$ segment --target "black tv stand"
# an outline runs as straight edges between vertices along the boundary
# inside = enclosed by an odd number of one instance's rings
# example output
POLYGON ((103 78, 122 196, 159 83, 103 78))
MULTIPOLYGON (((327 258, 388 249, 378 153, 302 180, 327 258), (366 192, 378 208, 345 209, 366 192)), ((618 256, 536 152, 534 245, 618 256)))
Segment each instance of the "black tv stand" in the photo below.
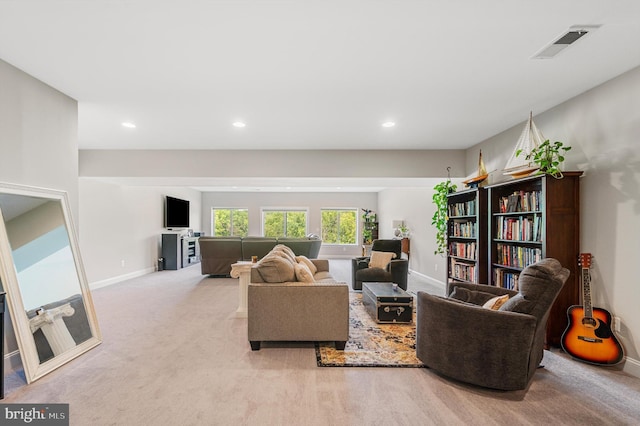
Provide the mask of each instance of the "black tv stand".
POLYGON ((198 237, 191 237, 182 235, 175 233, 162 234, 162 257, 164 260, 164 270, 177 270, 200 262, 200 251, 198 241, 198 237))

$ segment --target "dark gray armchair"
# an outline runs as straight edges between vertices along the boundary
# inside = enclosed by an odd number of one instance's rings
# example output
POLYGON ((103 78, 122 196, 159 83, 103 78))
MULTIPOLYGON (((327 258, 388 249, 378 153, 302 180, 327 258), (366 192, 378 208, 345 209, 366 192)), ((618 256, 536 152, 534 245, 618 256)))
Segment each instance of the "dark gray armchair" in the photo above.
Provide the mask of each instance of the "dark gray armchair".
POLYGON ((446 298, 431 295, 424 292, 418 292, 416 343, 417 357, 428 367, 444 375, 460 381, 489 388, 504 390, 526 389, 543 357, 546 325, 550 309, 569 275, 569 270, 562 267, 556 259, 548 258, 524 269, 520 275, 518 292, 492 286, 457 283, 450 285, 451 295, 446 298), (508 294, 511 298, 497 310, 486 309, 481 306, 494 296, 508 294))
POLYGON ((401 244, 401 240, 389 240, 379 239, 373 241, 372 251, 389 252, 394 252, 396 256, 389 264, 386 269, 378 268, 369 268, 369 257, 359 257, 352 259, 352 286, 354 290, 362 290, 362 282, 391 282, 395 283, 404 290, 407 290, 408 272, 408 259, 401 259, 402 249, 401 244))

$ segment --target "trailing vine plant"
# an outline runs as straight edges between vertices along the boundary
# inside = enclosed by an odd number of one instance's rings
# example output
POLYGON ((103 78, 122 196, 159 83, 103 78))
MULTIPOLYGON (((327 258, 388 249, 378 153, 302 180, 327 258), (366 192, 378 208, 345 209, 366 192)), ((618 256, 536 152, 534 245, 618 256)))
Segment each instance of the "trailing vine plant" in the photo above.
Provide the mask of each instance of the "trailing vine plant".
MULTIPOLYGON (((432 218, 432 223, 436 228, 436 249, 433 254, 444 254, 446 251, 446 235, 448 214, 447 195, 456 191, 458 185, 452 184, 450 177, 445 181, 434 186, 434 193, 432 197, 432 200, 436 207, 436 209, 432 218)), ((450 166, 446 169, 450 172, 450 166)))
MULTIPOLYGON (((569 146, 564 146, 563 142, 557 141, 552 143, 547 139, 541 144, 524 157, 539 166, 539 170, 538 174, 548 174, 555 178, 560 179, 563 177, 562 171, 559 169, 559 165, 565 160, 564 154, 572 148, 569 146)), ((524 152, 521 150, 516 151, 516 156, 518 156, 524 152)))

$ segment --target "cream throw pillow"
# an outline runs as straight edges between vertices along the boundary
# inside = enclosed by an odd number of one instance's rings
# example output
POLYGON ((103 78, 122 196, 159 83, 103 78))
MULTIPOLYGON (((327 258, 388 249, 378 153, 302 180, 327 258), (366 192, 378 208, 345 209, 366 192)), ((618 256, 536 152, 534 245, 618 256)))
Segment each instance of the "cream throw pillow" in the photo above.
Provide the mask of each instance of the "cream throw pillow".
POLYGON ((295 255, 293 251, 287 246, 283 244, 278 244, 271 250, 274 252, 280 252, 285 254, 292 262, 296 262, 295 255))
POLYGON ((296 280, 294 265, 286 256, 282 257, 273 254, 269 254, 259 261, 256 267, 257 267, 258 271, 264 282, 271 283, 278 283, 294 281, 296 280))
POLYGON ((391 260, 396 256, 394 252, 386 252, 372 251, 370 258, 369 264, 369 268, 379 268, 386 269, 391 260))
POLYGON ((297 263, 294 267, 297 281, 302 282, 315 282, 314 276, 313 275, 307 266, 303 263, 297 263))
POLYGON ((502 296, 497 296, 490 299, 487 302, 486 301, 482 307, 486 309, 497 310, 505 303, 506 303, 509 298, 509 294, 506 294, 502 296))
POLYGON ((309 269, 311 273, 315 275, 317 271, 317 268, 315 264, 309 259, 305 256, 301 255, 295 258, 298 263, 305 264, 309 269))

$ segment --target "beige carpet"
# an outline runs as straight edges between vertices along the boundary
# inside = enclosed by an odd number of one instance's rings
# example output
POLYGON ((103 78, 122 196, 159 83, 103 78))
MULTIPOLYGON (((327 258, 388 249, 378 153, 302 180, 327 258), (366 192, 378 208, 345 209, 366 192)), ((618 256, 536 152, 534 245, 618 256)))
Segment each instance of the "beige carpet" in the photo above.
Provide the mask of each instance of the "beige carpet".
POLYGON ((416 331, 414 310, 414 322, 410 324, 379 324, 374 321, 363 304, 361 293, 350 293, 349 337, 344 350, 336 350, 334 342, 322 342, 316 343, 316 355, 318 366, 323 367, 425 367, 416 355, 415 345, 416 331))
MULTIPOLYGON (((234 317, 238 299, 238 280, 206 278, 200 275, 199 265, 184 270, 158 272, 98 290, 93 293, 105 343, 29 386, 18 373, 7 376, 7 398, 2 402, 70 403, 71 425, 293 425, 555 425, 637 425, 640 418, 640 380, 613 369, 596 367, 572 361, 559 351, 545 353, 545 368, 538 371, 528 392, 496 392, 450 381, 425 368, 317 368, 314 344, 264 344, 260 351, 252 352, 247 340, 246 320, 234 317)), ((332 270, 341 270, 342 266, 332 266, 332 270)))

